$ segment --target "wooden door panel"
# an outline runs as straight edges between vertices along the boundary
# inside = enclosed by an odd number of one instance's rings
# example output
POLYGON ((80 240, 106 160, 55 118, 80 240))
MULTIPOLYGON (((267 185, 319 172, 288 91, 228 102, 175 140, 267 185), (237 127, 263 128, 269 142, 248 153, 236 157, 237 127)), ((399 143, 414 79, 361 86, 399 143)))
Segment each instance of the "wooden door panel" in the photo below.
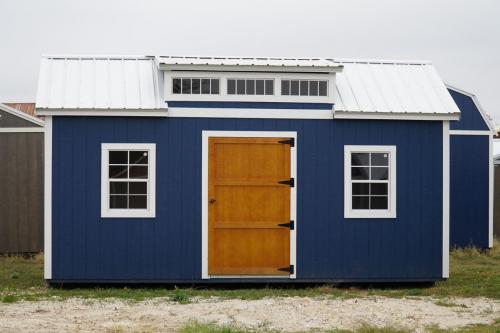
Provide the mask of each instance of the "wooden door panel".
POLYGON ((214 214, 214 222, 218 223, 229 222, 245 222, 250 225, 256 222, 270 222, 270 226, 280 223, 286 223, 286 216, 290 209, 289 202, 290 190, 286 186, 276 185, 274 186, 215 186, 214 195, 217 201, 213 204, 214 214))
POLYGON ((286 156, 283 151, 287 149, 287 146, 282 144, 276 144, 277 140, 272 140, 275 142, 246 143, 220 142, 214 143, 214 158, 213 162, 214 166, 214 177, 218 180, 232 179, 233 180, 242 179, 247 180, 274 180, 286 177, 286 170, 282 167, 286 163, 290 162, 285 160, 286 156))
POLYGON ((289 254, 289 230, 284 228, 264 229, 217 228, 214 234, 214 250, 217 254, 212 264, 211 274, 246 274, 253 275, 258 274, 269 275, 288 275, 288 272, 279 271, 278 268, 289 266, 290 261, 289 254))
POLYGON ((290 263, 290 229, 278 226, 278 224, 290 222, 290 187, 277 182, 290 179, 290 146, 279 142, 288 138, 209 138, 209 182, 208 186, 209 208, 209 274, 216 275, 289 275, 278 268, 288 267, 290 263))

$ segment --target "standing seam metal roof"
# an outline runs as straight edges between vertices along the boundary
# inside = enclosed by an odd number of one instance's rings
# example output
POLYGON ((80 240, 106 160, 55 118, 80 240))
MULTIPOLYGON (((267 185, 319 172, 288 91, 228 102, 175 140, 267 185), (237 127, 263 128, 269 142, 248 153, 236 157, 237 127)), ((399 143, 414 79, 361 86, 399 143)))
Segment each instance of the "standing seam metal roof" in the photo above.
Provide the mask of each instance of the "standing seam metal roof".
POLYGON ((335 105, 335 112, 383 113, 426 114, 459 114, 460 112, 431 62, 372 61, 368 60, 335 60, 335 61, 344 66, 343 71, 336 74, 335 105))
POLYGON ((150 110, 166 108, 163 93, 163 76, 157 65, 162 64, 210 64, 215 66, 224 65, 292 66, 343 67, 342 71, 336 73, 336 85, 333 100, 335 113, 403 114, 444 115, 458 115, 460 112, 431 62, 421 61, 368 60, 325 59, 321 58, 279 58, 211 57, 97 56, 49 56, 42 57, 36 105, 38 110, 107 109, 116 110, 150 110))
POLYGON ((54 57, 43 57, 41 63, 36 103, 37 109, 125 109, 148 110, 164 108, 164 103, 160 95, 157 66, 154 57, 62 57, 56 56, 54 57))

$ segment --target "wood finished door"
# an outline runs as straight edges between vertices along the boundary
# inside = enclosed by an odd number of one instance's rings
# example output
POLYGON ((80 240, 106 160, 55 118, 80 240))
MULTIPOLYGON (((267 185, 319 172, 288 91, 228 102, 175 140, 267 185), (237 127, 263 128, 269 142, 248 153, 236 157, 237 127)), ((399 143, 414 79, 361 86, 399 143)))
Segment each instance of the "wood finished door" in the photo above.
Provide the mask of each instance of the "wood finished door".
POLYGON ((286 141, 288 138, 234 138, 210 137, 209 142, 208 190, 208 274, 216 275, 289 275, 290 257, 290 227, 279 225, 290 223, 290 200, 291 190, 290 185, 278 182, 290 180, 290 145, 279 141, 286 141))

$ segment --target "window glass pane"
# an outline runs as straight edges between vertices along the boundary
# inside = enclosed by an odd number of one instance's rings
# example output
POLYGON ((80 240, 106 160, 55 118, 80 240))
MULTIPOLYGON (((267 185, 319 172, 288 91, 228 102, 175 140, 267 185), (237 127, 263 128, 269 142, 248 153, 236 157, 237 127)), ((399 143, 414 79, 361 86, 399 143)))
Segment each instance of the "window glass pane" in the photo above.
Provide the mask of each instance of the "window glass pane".
POLYGON ((370 197, 370 208, 373 209, 388 209, 388 197, 370 197))
POLYGON ((388 178, 388 167, 372 167, 371 170, 371 180, 387 180, 388 178))
POLYGON ((246 83, 246 94, 249 95, 254 95, 255 93, 255 80, 247 80, 246 83))
POLYGON ((369 197, 367 196, 353 196, 352 199, 352 209, 369 209, 369 197))
POLYGON ((130 151, 130 164, 148 164, 148 152, 146 151, 130 151))
POLYGON ((237 94, 240 95, 244 95, 245 93, 245 80, 237 80, 237 94))
POLYGON ((371 165, 374 166, 388 166, 388 153, 372 153, 371 156, 371 165))
POLYGON ((259 95, 264 95, 264 80, 256 80, 256 94, 259 95))
POLYGON ((128 178, 128 174, 127 173, 128 170, 128 166, 109 166, 109 178, 128 178))
POLYGON ((232 79, 228 80, 227 81, 227 92, 230 96, 231 95, 235 94, 236 90, 236 81, 232 79))
POLYGON ((126 182, 110 182, 110 194, 128 194, 128 183, 126 182))
POLYGON ((177 78, 175 79, 173 79, 173 94, 180 94, 181 92, 181 79, 177 78))
POLYGON ((290 81, 288 80, 281 80, 281 94, 284 95, 290 95, 290 81))
POLYGON ((308 87, 308 81, 300 81, 300 95, 303 96, 307 96, 309 94, 308 87))
POLYGON ((129 198, 129 208, 138 209, 147 209, 147 196, 143 195, 138 196, 132 195, 129 198))
POLYGON ((146 166, 130 166, 129 174, 130 172, 129 178, 133 179, 134 178, 147 179, 148 175, 148 167, 146 166))
POLYGON ((129 198, 125 195, 111 195, 110 198, 110 208, 113 209, 127 208, 127 198, 129 198))
POLYGON ((319 96, 327 96, 327 81, 319 81, 319 96))
POLYGON ((144 182, 140 181, 142 182, 129 182, 129 193, 132 194, 147 194, 147 182, 144 182))
POLYGON ((268 95, 273 95, 274 93, 274 81, 272 80, 265 80, 265 94, 268 95))
POLYGON ((354 166, 369 166, 369 153, 352 153, 351 156, 351 165, 354 166))
POLYGON ((388 184, 386 183, 371 183, 370 186, 370 194, 373 195, 388 195, 388 184))
POLYGON ((204 94, 210 94, 210 79, 201 79, 201 93, 204 94))
POLYGON ((192 79, 192 94, 200 94, 201 79, 192 79))
POLYGON ((352 183, 352 194, 355 195, 367 195, 369 194, 369 190, 370 184, 368 183, 352 183))
POLYGON ((318 81, 309 81, 309 95, 312 96, 318 96, 318 81))
POLYGON ((187 79, 183 78, 182 81, 182 94, 190 94, 191 92, 191 79, 187 79))
POLYGON ((367 167, 352 167, 351 170, 351 176, 353 180, 368 180, 369 178, 369 168, 367 167))
POLYGON ((219 79, 211 79, 211 94, 219 94, 219 79))
POLYGON ((109 151, 109 164, 127 164, 128 162, 128 151, 109 151))
POLYGON ((290 92, 291 90, 291 95, 299 95, 299 81, 295 80, 292 80, 291 83, 290 92))

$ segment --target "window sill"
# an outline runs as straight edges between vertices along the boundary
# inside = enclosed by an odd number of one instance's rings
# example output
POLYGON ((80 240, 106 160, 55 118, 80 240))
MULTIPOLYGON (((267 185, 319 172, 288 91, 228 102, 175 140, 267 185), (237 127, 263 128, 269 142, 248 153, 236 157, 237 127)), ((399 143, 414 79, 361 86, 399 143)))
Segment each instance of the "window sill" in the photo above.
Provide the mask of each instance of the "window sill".
POLYGON ((142 209, 132 210, 128 210, 114 209, 112 210, 105 210, 101 211, 101 218, 155 218, 156 216, 154 211, 146 210, 142 209))
POLYGON ((357 218, 370 219, 384 219, 382 218, 391 219, 395 219, 396 217, 396 212, 394 211, 383 211, 363 210, 351 211, 353 210, 349 211, 344 212, 344 218, 349 219, 357 218))

